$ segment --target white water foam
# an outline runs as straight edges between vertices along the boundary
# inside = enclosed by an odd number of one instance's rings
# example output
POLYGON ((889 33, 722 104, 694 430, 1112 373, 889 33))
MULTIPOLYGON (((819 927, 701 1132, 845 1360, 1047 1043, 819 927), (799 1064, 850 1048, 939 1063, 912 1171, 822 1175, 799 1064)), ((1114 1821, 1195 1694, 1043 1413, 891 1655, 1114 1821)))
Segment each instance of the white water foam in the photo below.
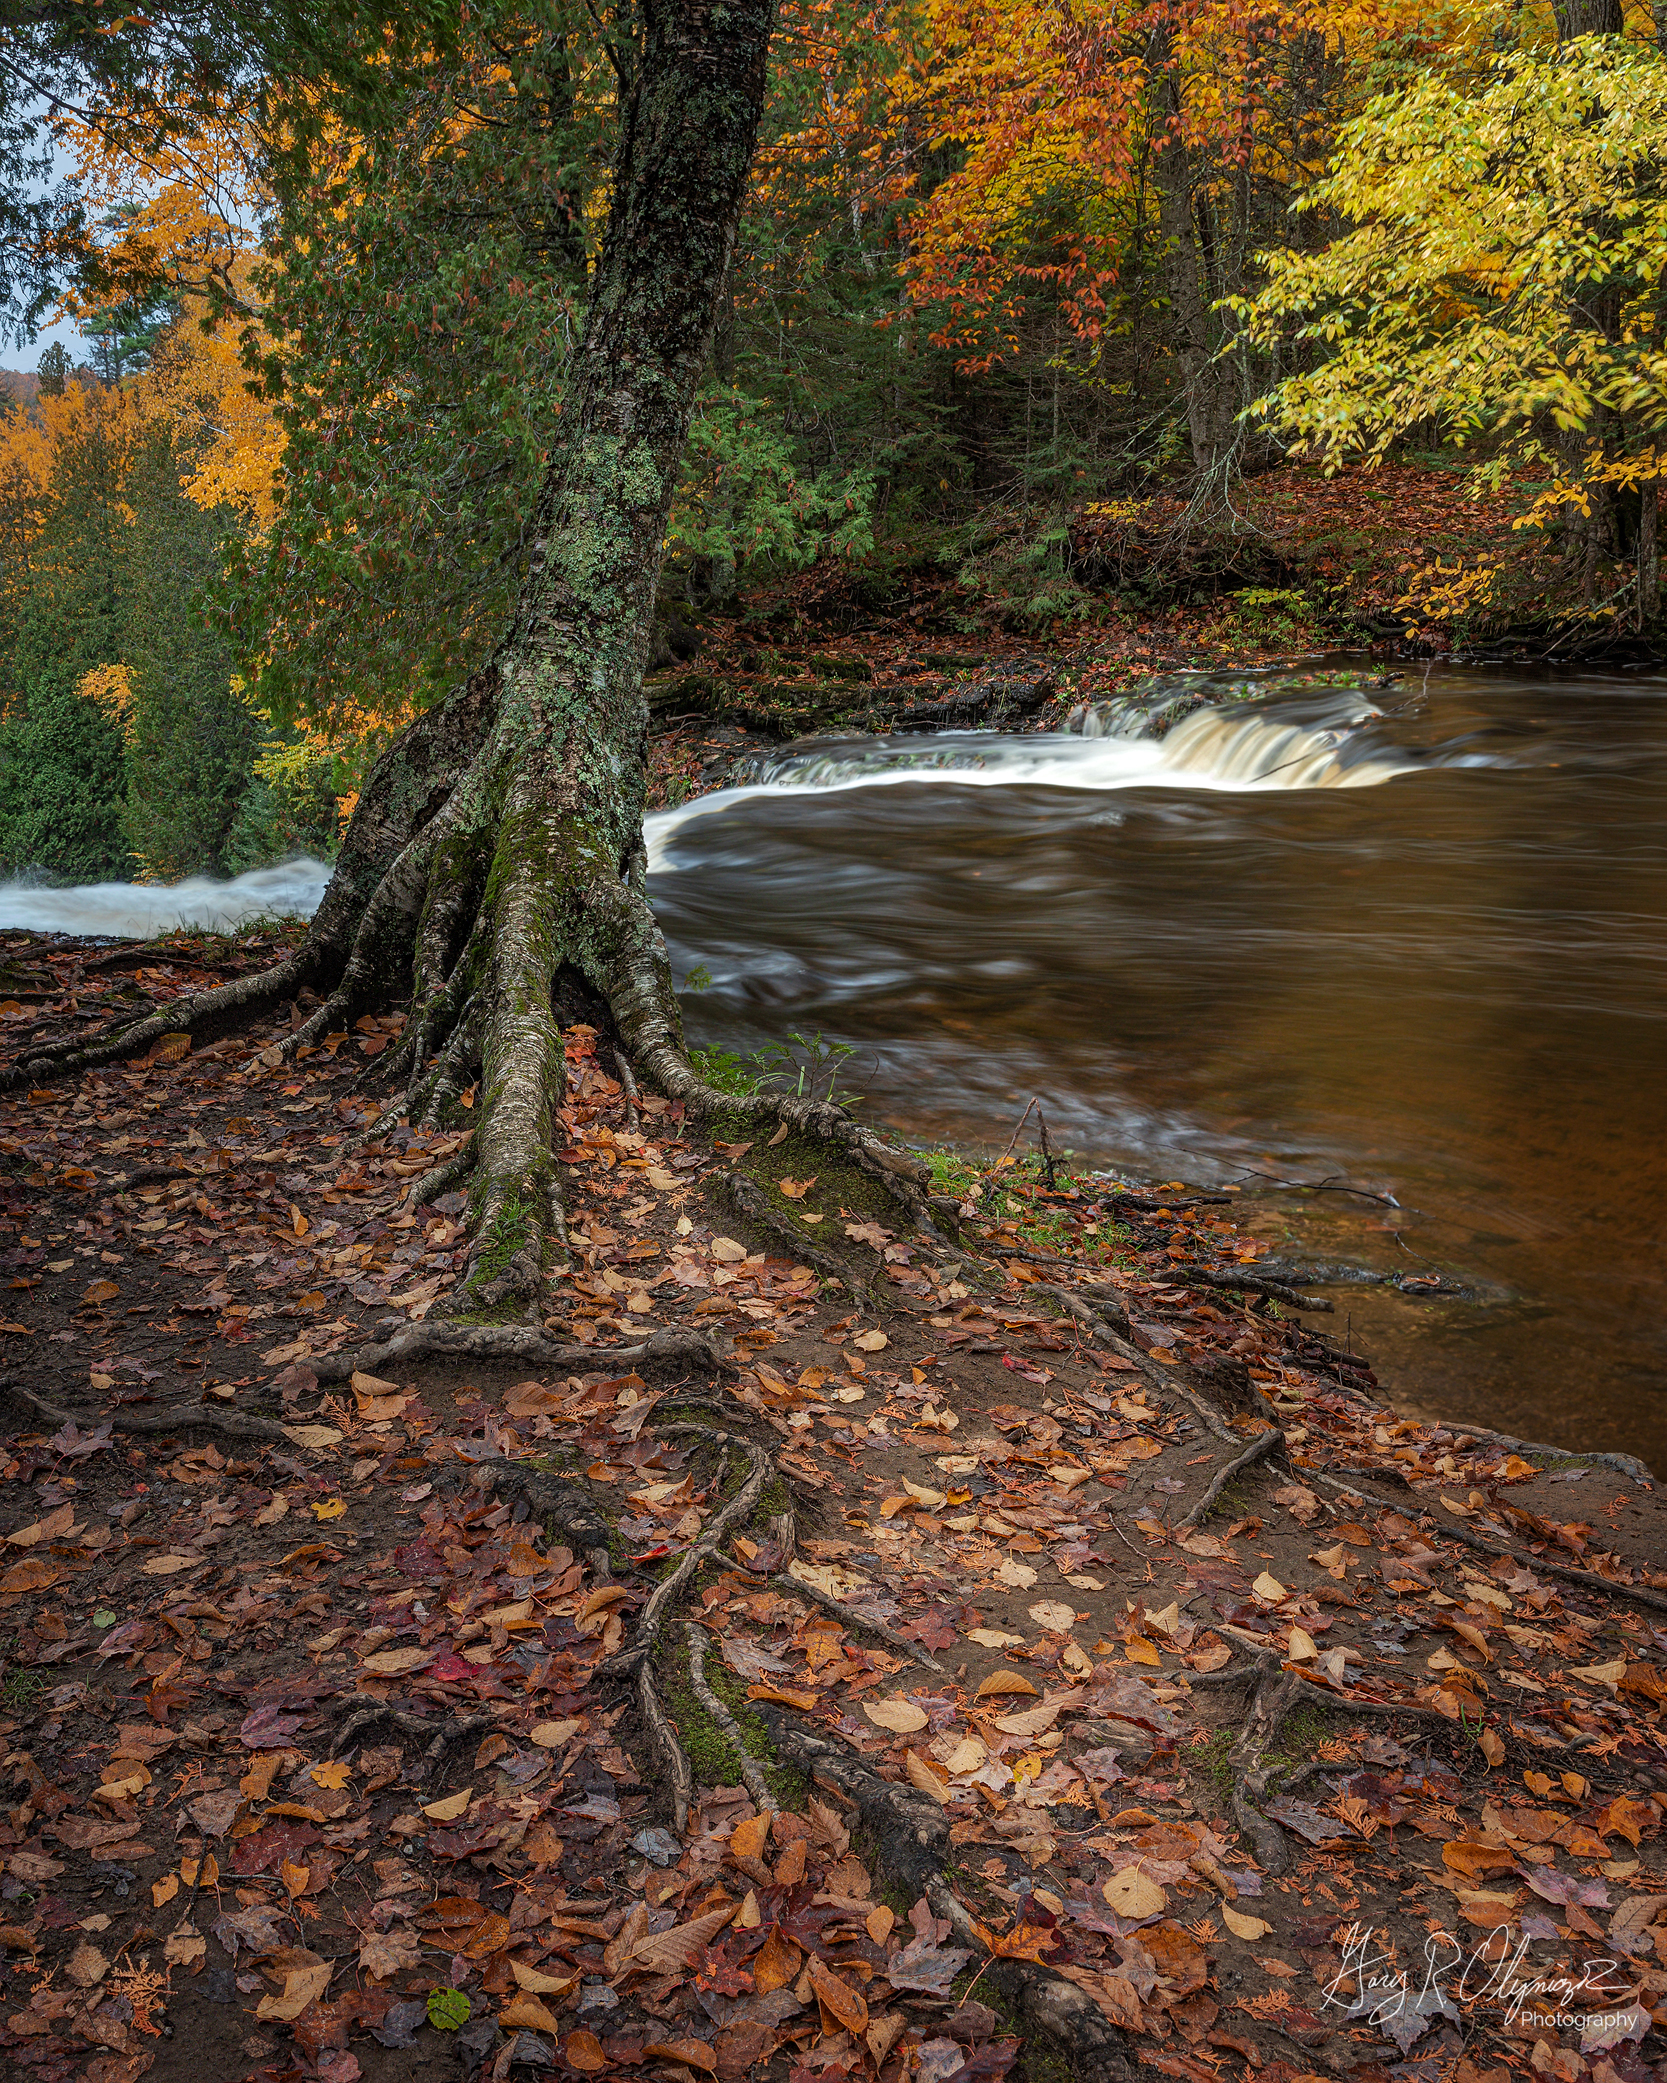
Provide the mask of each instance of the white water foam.
POLYGON ((1138 734, 1138 726, 1106 735, 1041 733, 1023 737, 970 733, 830 746, 762 763, 759 781, 714 793, 645 820, 650 873, 672 869, 671 844, 688 822, 754 798, 908 784, 949 783, 965 787, 1047 786, 1082 791, 1118 792, 1140 788, 1242 792, 1370 787, 1381 785, 1426 763, 1370 738, 1365 730, 1382 712, 1356 697, 1326 702, 1324 720, 1236 707, 1198 709, 1159 739, 1138 734))
POLYGON ((333 872, 328 865, 309 858, 299 858, 226 881, 196 876, 171 885, 145 885, 114 882, 58 889, 15 882, 0 886, 0 928, 141 940, 179 930, 229 931, 255 918, 272 915, 310 917, 317 907, 333 872))

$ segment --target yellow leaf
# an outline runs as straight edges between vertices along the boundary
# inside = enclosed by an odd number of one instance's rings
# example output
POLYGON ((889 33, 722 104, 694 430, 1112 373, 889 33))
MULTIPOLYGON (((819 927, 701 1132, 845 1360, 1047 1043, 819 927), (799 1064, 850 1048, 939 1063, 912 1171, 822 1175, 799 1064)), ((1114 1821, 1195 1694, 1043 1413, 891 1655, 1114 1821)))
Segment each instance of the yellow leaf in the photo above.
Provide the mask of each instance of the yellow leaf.
POLYGON ((1161 1656, 1155 1645, 1147 1637, 1137 1634, 1130 1637, 1124 1644, 1124 1653, 1127 1660, 1139 1664, 1161 1668, 1161 1656))
POLYGON ((1116 1915, 1125 1919, 1143 1920, 1160 1914, 1167 1905, 1167 1897, 1163 1888, 1153 1881, 1137 1867, 1132 1865, 1119 1870, 1102 1884, 1103 1898, 1116 1915))
POLYGON ((903 1760, 906 1777, 915 1788, 942 1805, 947 1805, 951 1798, 951 1791, 928 1762, 911 1749, 906 1752, 903 1760))
POLYGON ((975 1694, 976 1700, 999 1695, 1022 1694, 1037 1696, 1037 1687, 1027 1678, 1011 1669, 1002 1668, 990 1674, 980 1685, 975 1694))
POLYGON ((720 1236, 713 1239, 711 1248, 712 1256, 722 1263, 740 1263, 747 1257, 746 1247, 732 1238, 720 1236))
POLYGON ((877 1352, 886 1348, 889 1342, 885 1333, 875 1328, 856 1335, 851 1342, 859 1349, 865 1352, 877 1352))
POLYGON ((311 1509, 316 1519, 321 1522, 336 1519, 345 1515, 347 1508, 344 1500, 339 1497, 334 1497, 325 1501, 313 1504, 311 1509))
POLYGON ((180 1884, 179 1876, 175 1873, 171 1872, 152 1884, 153 1907, 161 1908, 177 1894, 180 1884))
POLYGON ((580 1970, 576 1969, 566 1975, 554 1976, 519 1958, 512 1958, 509 1965, 519 1987, 535 1995, 563 1994, 574 1987, 580 1977, 580 1970))
POLYGON ((1258 1575, 1251 1588, 1254 1596, 1263 1603, 1275 1605, 1283 1601, 1288 1596, 1286 1588, 1268 1572, 1264 1571, 1258 1575))
POLYGON ((435 1821, 447 1823, 457 1820, 468 1810, 472 1796, 472 1789, 466 1789, 459 1793, 428 1804, 423 1804, 423 1812, 435 1821))
POLYGON ((863 1700, 864 1715, 876 1726, 898 1734, 912 1734, 926 1727, 928 1718, 924 1711, 911 1701, 903 1698, 890 1698, 879 1700, 863 1700))
POLYGON ((1013 1714, 993 1718, 993 1726, 1002 1733, 1023 1737, 1032 1737, 1046 1732, 1058 1718, 1060 1707, 1057 1703, 1044 1703, 1036 1707, 1013 1714))
POLYGON ((1272 1925, 1256 1916, 1244 1914, 1225 1902, 1220 1907, 1225 1924, 1238 1937, 1247 1941, 1260 1939, 1273 1930, 1272 1925))
POLYGON ((530 1741, 536 1746, 552 1750, 564 1747, 584 1724, 577 1718, 567 1718, 560 1720, 546 1721, 534 1726, 530 1732, 530 1741))
POLYGON ((351 1768, 345 1761, 338 1760, 321 1763, 312 1767, 309 1776, 320 1787, 330 1790, 339 1790, 346 1786, 351 1776, 351 1768))
POLYGON ((1312 1637, 1300 1626, 1293 1624, 1289 1631, 1288 1658, 1293 1661, 1306 1661, 1318 1656, 1318 1646, 1312 1637))

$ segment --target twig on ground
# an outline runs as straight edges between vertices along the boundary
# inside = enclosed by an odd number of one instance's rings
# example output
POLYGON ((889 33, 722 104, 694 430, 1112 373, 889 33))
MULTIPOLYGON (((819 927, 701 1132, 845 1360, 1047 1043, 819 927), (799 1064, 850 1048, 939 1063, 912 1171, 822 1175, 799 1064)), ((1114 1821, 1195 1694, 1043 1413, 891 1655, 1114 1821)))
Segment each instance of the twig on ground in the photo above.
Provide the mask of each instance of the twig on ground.
POLYGON ((775 1813, 779 1805, 770 1789, 756 1760, 748 1749, 742 1730, 725 1704, 711 1687, 705 1676, 705 1656, 710 1643, 705 1630, 694 1622, 684 1622, 684 1630, 689 1648, 689 1671, 691 1688, 702 1705, 735 1750, 742 1779, 760 1810, 775 1813))
POLYGON ((785 1573, 774 1576, 771 1581, 779 1589, 814 1603, 838 1618, 853 1630, 866 1633, 926 1668, 941 1674, 946 1667, 917 1644, 883 1622, 869 1616, 830 1593, 797 1577, 785 1573))
POLYGON ((1209 1514, 1230 1482, 1239 1474, 1286 1445, 1286 1434, 1277 1427, 1260 1435, 1235 1459, 1220 1470, 1197 1503, 1178 1523, 1181 1529, 1199 1526, 1209 1514))

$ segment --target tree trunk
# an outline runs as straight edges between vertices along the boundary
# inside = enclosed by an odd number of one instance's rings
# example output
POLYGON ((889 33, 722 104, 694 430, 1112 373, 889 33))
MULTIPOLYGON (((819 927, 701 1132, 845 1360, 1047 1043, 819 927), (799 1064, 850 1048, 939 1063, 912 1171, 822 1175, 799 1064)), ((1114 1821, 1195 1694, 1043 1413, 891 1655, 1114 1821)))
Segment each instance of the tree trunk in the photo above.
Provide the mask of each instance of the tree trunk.
MULTIPOLYGON (((554 1141, 563 1090, 562 1005, 578 1004, 610 1023, 640 1075, 693 1109, 766 1112, 844 1148, 924 1231, 935 1234, 922 1169, 827 1103, 771 1096, 736 1102, 703 1084, 685 1054, 667 955, 645 895, 646 706, 642 685, 671 500, 734 238, 759 120, 774 0, 640 0, 638 42, 628 61, 611 223, 531 532, 535 547, 511 626, 488 665, 405 732, 375 765, 350 824, 336 872, 302 948, 271 971, 200 995, 94 1045, 19 1066, 10 1082, 120 1058, 167 1031, 223 1022, 311 986, 328 994, 312 1017, 266 1053, 273 1064, 374 1008, 410 1000, 404 1039, 377 1063, 408 1083, 381 1118, 429 1123, 469 1085, 478 1083, 470 1144, 458 1161, 411 1189, 418 1202, 469 1176, 471 1249, 466 1274, 441 1310, 485 1324, 469 1336, 486 1341, 503 1315, 523 1320, 539 1303, 562 1224, 554 1141)), ((454 1351, 460 1330, 439 1325, 433 1336, 454 1351)), ((526 1342, 524 1321, 497 1334, 526 1342)), ((815 1252, 786 1227, 801 1258, 815 1252)))

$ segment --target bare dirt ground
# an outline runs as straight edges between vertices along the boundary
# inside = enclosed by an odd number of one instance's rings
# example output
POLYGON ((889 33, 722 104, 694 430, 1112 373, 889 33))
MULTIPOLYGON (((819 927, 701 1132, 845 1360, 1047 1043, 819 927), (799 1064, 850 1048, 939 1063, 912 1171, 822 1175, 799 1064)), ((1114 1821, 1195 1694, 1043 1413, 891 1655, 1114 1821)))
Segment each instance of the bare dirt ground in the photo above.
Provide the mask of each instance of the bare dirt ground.
MULTIPOLYGON (((1667 2050, 1662 1508, 1640 1471, 1399 1421, 1312 1313, 1257 1290, 1255 1250, 1221 1203, 1011 1166, 951 1172, 959 1243, 908 1236, 868 1180, 806 1145, 705 1141, 651 1094, 633 1108, 591 1032, 571 1034, 569 1268, 551 1286, 545 1331, 585 1357, 557 1372, 424 1360, 350 1374, 353 1352, 438 1306, 459 1265, 461 1194, 413 1208, 402 1197, 466 1132, 373 1139, 382 1022, 274 1069, 269 1026, 0 1101, 0 1214, 6 1431, 0 1443, 0 2039, 6 2074, 64 2080, 558 2075, 951 2081, 1016 2076, 1357 2077, 1364 2083, 1647 2083, 1667 2050), (648 1339, 698 1329, 717 1364, 668 1374, 648 1339), (770 1229, 736 1212, 730 1176, 769 1197, 770 1229)), ((17 937, 0 950, 0 1016, 12 1053, 258 962, 270 939, 111 949, 17 937)))

